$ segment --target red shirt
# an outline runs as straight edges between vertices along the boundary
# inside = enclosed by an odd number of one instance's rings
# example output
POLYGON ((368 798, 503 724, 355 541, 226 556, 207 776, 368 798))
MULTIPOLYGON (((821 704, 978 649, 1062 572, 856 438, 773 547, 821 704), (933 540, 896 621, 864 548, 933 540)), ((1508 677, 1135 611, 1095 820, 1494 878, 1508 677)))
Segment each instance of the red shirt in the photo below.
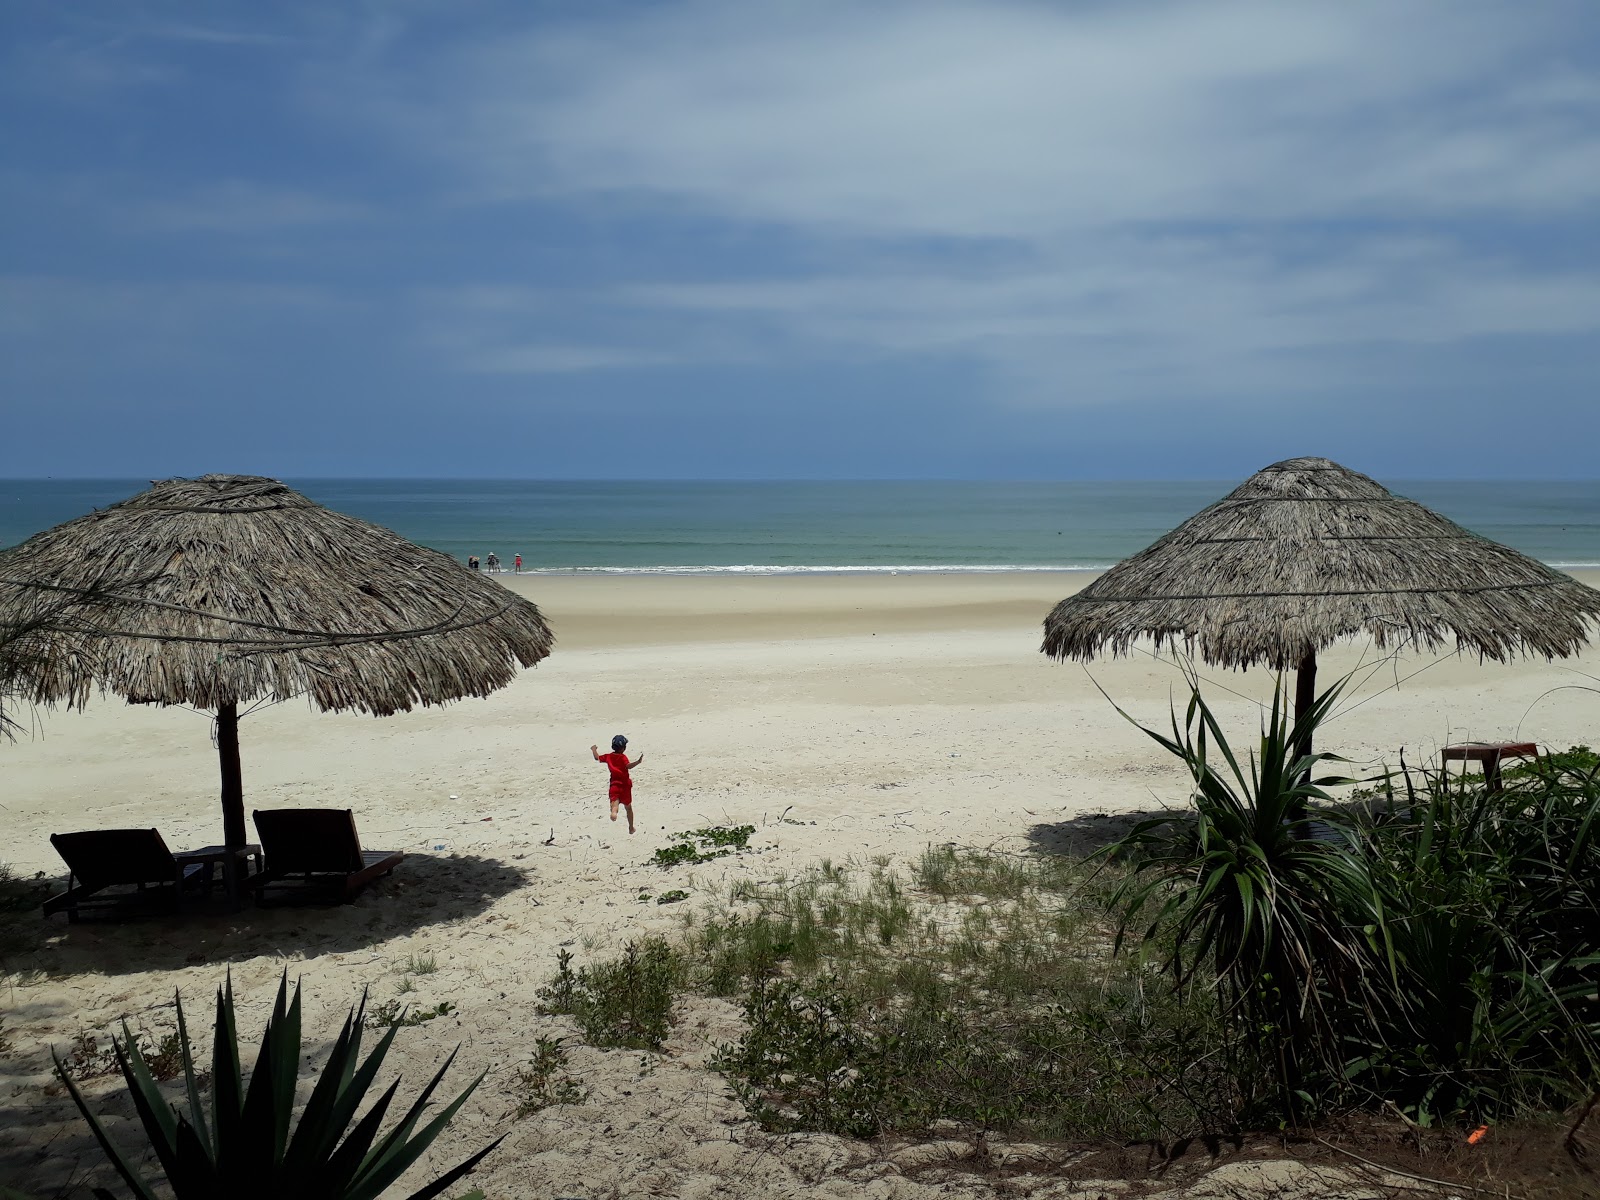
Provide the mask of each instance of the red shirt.
POLYGON ((600 760, 607 765, 610 775, 610 797, 618 799, 631 800, 631 781, 628 755, 624 752, 614 752, 600 756, 600 760))

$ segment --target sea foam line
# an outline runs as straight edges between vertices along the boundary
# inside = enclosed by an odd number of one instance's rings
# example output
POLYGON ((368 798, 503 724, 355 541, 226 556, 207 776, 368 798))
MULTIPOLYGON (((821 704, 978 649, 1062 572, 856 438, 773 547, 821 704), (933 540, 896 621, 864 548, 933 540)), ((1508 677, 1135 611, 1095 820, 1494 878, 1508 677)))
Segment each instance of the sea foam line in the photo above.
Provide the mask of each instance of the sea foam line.
POLYGON ((1084 565, 984 565, 962 564, 939 565, 927 564, 897 565, 681 565, 659 566, 598 566, 559 568, 523 568, 522 575, 726 575, 862 574, 1045 573, 1093 572, 1108 570, 1112 563, 1084 565))

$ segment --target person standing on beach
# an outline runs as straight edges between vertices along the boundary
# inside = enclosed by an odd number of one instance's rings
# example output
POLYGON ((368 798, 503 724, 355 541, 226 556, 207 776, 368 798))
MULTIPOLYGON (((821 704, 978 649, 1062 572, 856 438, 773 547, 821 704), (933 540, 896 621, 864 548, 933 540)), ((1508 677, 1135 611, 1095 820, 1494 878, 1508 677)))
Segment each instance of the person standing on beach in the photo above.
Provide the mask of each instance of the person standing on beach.
POLYGON ((487 557, 486 562, 486 567, 489 572, 493 573, 498 572, 499 568, 500 562, 497 556, 494 552, 490 552, 487 557))
POLYGON ((631 768, 639 765, 643 759, 642 753, 630 762, 626 752, 627 738, 619 733, 611 741, 612 752, 605 755, 599 754, 597 745, 591 745, 591 752, 596 762, 604 762, 608 767, 610 779, 609 789, 610 817, 612 821, 617 821, 619 804, 627 811, 628 833, 633 834, 635 829, 632 801, 631 768))
POLYGON ((477 572, 480 568, 480 561, 477 555, 469 555, 467 559, 468 568, 477 572))
POLYGON ((514 573, 520 574, 522 569, 522 557, 519 553, 514 556, 514 573))

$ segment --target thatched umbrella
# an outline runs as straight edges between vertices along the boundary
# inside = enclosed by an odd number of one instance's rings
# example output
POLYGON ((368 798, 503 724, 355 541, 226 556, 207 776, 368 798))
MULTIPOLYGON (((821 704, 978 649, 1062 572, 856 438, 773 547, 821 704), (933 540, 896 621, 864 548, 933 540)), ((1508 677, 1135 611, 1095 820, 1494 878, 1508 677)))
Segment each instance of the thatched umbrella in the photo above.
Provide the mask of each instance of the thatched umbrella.
POLYGON ((1044 654, 1085 661, 1104 649, 1120 655, 1142 636, 1183 646, 1211 664, 1240 668, 1259 664, 1296 671, 1296 718, 1314 703, 1317 652, 1340 637, 1365 632, 1379 645, 1437 649, 1453 638, 1458 649, 1502 661, 1515 654, 1569 656, 1586 645, 1589 622, 1600 616, 1600 593, 1516 551, 1475 534, 1414 502, 1394 495, 1370 478, 1322 458, 1294 458, 1271 465, 1151 545, 1056 605, 1045 621, 1044 654))
POLYGON ((125 696, 129 701, 215 709, 226 845, 237 847, 247 842, 237 728, 240 706, 259 699, 284 700, 303 695, 323 711, 356 710, 382 715, 494 692, 549 653, 554 637, 536 606, 441 553, 413 545, 389 530, 321 507, 276 480, 250 476, 211 475, 162 481, 126 501, 52 528, 0 554, 0 629, 28 627, 23 654, 7 655, 0 672, 13 695, 35 702, 80 705, 98 688, 125 696), (53 597, 67 598, 41 625, 53 597))

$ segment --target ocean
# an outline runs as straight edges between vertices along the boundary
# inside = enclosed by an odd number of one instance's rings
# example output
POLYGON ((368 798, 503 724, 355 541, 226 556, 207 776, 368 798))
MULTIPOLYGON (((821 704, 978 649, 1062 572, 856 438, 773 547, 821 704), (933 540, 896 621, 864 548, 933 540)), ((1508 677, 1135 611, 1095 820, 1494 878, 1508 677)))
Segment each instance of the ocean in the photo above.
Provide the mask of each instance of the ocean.
MULTIPOLYGON (((970 482, 966 481, 686 482, 306 479, 286 481, 321 504, 392 528, 409 539, 461 558, 495 552, 508 567, 519 553, 527 570, 596 573, 750 573, 1074 570, 1103 568, 1138 550, 1235 486, 1234 482, 970 482)), ((1600 567, 1600 482, 1456 482, 1396 480, 1384 484, 1481 534, 1559 567, 1600 567)), ((144 480, 0 480, 0 547, 12 545, 52 525, 126 498, 148 485, 144 480)))

